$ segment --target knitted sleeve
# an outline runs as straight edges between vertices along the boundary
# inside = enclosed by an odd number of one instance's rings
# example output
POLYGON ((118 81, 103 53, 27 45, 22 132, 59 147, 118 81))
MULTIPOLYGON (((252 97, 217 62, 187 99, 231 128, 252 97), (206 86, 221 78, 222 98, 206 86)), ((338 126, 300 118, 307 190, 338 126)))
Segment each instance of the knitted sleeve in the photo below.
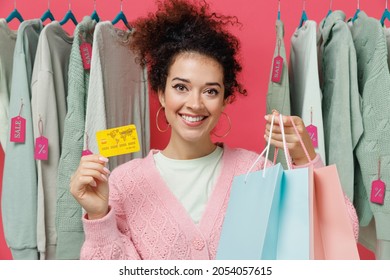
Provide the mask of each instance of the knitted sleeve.
POLYGON ((115 176, 111 175, 109 183, 110 185, 110 204, 109 213, 101 219, 93 220, 88 220, 87 215, 83 216, 83 221, 85 236, 85 241, 81 249, 80 259, 89 260, 97 259, 98 260, 137 260, 141 259, 130 237, 130 230, 126 220, 126 215, 122 209, 124 209, 123 204, 124 197, 119 193, 115 180, 115 176))

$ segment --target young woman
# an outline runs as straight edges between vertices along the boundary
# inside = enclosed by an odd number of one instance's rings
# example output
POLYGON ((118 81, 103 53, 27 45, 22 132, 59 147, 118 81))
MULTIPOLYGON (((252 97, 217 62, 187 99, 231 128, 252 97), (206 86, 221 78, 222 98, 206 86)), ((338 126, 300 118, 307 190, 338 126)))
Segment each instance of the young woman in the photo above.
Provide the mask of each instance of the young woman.
MULTIPOLYGON (((231 149, 227 145, 213 143, 211 135, 226 107, 233 99, 234 93, 247 94, 237 80, 237 75, 242 69, 236 57, 239 47, 239 41, 223 27, 227 24, 236 22, 234 18, 214 14, 208 10, 208 4, 192 4, 183 0, 158 1, 158 12, 135 22, 132 45, 133 50, 139 55, 140 61, 148 66, 151 87, 157 93, 161 106, 159 113, 164 113, 171 132, 169 143, 162 151, 152 150, 146 158, 133 160, 118 167, 112 173, 104 166, 109 160, 98 155, 83 156, 78 169, 71 180, 71 192, 87 213, 83 219, 86 240, 80 253, 82 259, 214 259, 228 202, 230 189, 234 176, 244 174, 258 157, 256 153, 241 149, 231 149)), ((295 165, 304 165, 309 163, 289 120, 286 116, 283 120, 285 127, 287 145, 295 165)), ((293 117, 314 165, 320 167, 323 163, 314 150, 304 124, 299 117, 293 117)), ((271 144, 283 148, 277 117, 271 144)), ((267 124, 265 134, 268 138, 271 116, 266 116, 267 124)), ((266 162, 263 158, 255 168, 260 169, 266 162)))

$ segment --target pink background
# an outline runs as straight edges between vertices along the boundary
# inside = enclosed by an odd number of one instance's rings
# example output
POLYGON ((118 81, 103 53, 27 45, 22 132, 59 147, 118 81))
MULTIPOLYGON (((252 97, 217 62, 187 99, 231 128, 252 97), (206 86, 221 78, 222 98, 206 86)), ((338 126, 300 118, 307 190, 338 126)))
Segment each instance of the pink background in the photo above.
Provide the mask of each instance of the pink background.
MULTIPOLYGON (((265 113, 265 105, 271 61, 273 55, 275 43, 275 21, 277 17, 278 0, 208 0, 212 9, 218 12, 230 15, 236 15, 242 24, 242 28, 236 27, 231 29, 240 39, 242 43, 241 59, 243 64, 242 82, 250 94, 244 98, 237 98, 236 102, 229 106, 226 111, 232 121, 232 128, 229 134, 223 141, 232 147, 240 147, 260 152, 265 144, 263 137, 265 124, 263 117, 265 113)), ((303 0, 281 0, 281 18, 285 25, 285 43, 288 57, 290 46, 290 39, 299 22, 303 6, 303 0)), ((123 0, 123 10, 129 21, 133 20, 155 10, 155 0, 123 0)), ((39 18, 48 9, 48 0, 17 0, 17 8, 25 19, 39 18)), ((155 117, 158 106, 157 99, 151 99, 151 147, 161 149, 166 145, 170 134, 158 132, 155 125, 155 117)), ((306 11, 309 18, 318 22, 323 19, 329 10, 330 0, 306 0, 306 11)), ((101 20, 113 20, 120 9, 120 0, 96 0, 96 8, 101 20)), ((360 8, 370 16, 380 19, 385 6, 385 0, 360 0, 360 8)), ((94 8, 94 0, 72 0, 71 8, 79 22, 84 15, 90 15, 94 8)), ((344 11, 348 18, 352 17, 357 7, 357 1, 349 0, 333 0, 333 10, 339 9, 344 11)), ((68 10, 68 0, 51 0, 50 8, 56 19, 60 21, 68 10)), ((0 259, 11 259, 11 255, 5 243, 0 214, 0 259)), ((6 17, 14 8, 14 0, 2 0, 0 8, 0 18, 6 17)), ((360 246, 361 259, 372 259, 374 254, 360 246)), ((0 150, 0 179, 2 177, 4 153, 0 150)), ((64 27, 69 33, 73 33, 74 27, 69 21, 64 27)), ((18 23, 15 19, 9 24, 14 29, 18 28, 18 23)), ((224 132, 227 127, 220 127, 220 135, 224 132)), ((215 141, 222 141, 216 137, 215 141)))

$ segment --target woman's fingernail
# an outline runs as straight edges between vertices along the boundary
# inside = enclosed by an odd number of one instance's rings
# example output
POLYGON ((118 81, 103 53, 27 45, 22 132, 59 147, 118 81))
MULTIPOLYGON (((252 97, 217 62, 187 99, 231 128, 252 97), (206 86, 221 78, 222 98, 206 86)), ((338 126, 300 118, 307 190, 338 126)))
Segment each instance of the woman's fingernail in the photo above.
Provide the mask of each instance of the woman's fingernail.
POLYGON ((99 160, 107 163, 109 161, 108 158, 103 157, 99 157, 99 160))
POLYGON ((101 176, 103 179, 103 180, 107 182, 108 181, 107 177, 103 174, 101 174, 101 176))
POLYGON ((269 117, 270 116, 266 115, 264 116, 265 120, 269 120, 269 117))
POLYGON ((91 187, 96 187, 97 185, 95 181, 93 180, 89 185, 93 186, 91 187))
POLYGON ((104 167, 103 170, 106 174, 110 174, 110 170, 108 168, 104 167))

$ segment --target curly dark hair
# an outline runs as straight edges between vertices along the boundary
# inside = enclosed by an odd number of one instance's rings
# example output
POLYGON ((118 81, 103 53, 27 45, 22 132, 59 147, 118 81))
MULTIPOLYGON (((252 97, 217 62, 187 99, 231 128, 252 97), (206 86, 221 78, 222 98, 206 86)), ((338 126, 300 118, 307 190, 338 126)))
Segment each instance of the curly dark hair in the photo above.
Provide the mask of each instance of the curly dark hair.
POLYGON ((205 0, 192 3, 188 0, 157 0, 157 4, 158 10, 154 13, 149 13, 147 17, 138 19, 131 24, 134 28, 133 37, 130 47, 137 55, 142 65, 147 65, 151 87, 156 92, 165 90, 167 76, 170 68, 178 54, 185 52, 194 52, 202 54, 215 59, 222 66, 224 73, 224 79, 225 93, 224 98, 233 101, 235 91, 246 96, 246 91, 237 80, 237 74, 243 69, 237 58, 237 55, 240 48, 240 44, 239 40, 225 29, 227 24, 235 25, 239 23, 236 17, 220 15, 209 12, 209 6, 205 0))

